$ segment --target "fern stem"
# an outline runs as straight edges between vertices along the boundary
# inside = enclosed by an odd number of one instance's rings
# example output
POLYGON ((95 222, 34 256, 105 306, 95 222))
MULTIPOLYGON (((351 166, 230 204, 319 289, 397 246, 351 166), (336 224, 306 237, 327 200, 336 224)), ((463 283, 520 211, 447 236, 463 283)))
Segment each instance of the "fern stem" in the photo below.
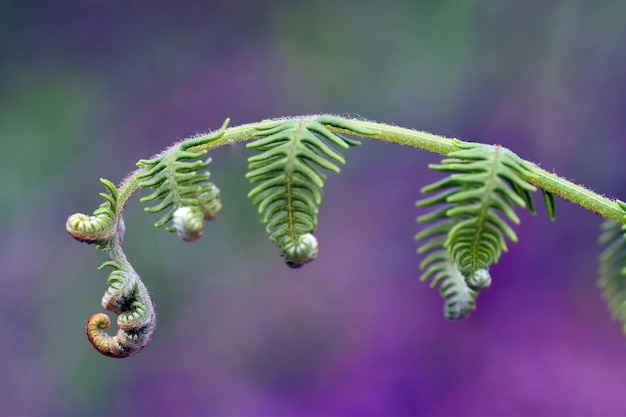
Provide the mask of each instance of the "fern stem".
MULTIPOLYGON (((532 177, 528 176, 523 176, 527 181, 559 196, 564 199, 579 205, 604 217, 626 225, 626 211, 622 210, 616 200, 609 199, 586 188, 539 167, 535 164, 527 161, 537 175, 532 177)), ((400 127, 385 123, 345 118, 335 116, 374 133, 361 135, 361 137, 397 144, 406 145, 444 155, 457 150, 453 139, 418 130, 400 127)), ((230 144, 248 141, 256 138, 255 134, 259 128, 273 124, 277 120, 265 120, 260 122, 250 123, 227 128, 221 137, 211 142, 189 148, 189 151, 208 150, 230 144)), ((140 186, 137 177, 141 171, 141 168, 131 173, 119 186, 118 217, 122 212, 127 201, 140 186)), ((328 130, 341 134, 354 135, 354 133, 334 126, 328 126, 328 130)), ((314 117, 320 115, 308 115, 282 118, 280 120, 289 120, 314 117)), ((181 142, 177 142, 166 149, 163 153, 171 152, 179 146, 181 142)), ((186 140, 194 140, 210 136, 212 132, 186 140)))
POLYGON ((579 205, 604 217, 618 222, 622 224, 626 224, 626 212, 621 207, 617 200, 610 199, 592 191, 582 186, 565 179, 554 173, 550 173, 534 164, 530 163, 532 169, 537 176, 532 178, 524 177, 527 181, 533 184, 557 195, 566 200, 579 205))
MULTIPOLYGON (((531 162, 527 161, 537 175, 536 177, 520 175, 530 183, 555 194, 568 201, 575 203, 604 217, 626 225, 626 211, 621 208, 617 201, 607 198, 584 187, 543 169, 531 162)), ((356 120, 352 120, 352 124, 376 131, 377 135, 369 138, 393 143, 406 145, 446 155, 457 149, 454 145, 452 139, 420 131, 375 122, 356 120)), ((350 132, 340 132, 348 134, 350 132)))
MULTIPOLYGON (((325 176, 320 170, 338 173, 345 160, 335 147, 346 149, 360 143, 345 136, 355 136, 417 148, 448 156, 434 169, 453 172, 451 178, 425 188, 425 192, 442 191, 435 196, 418 203, 423 206, 464 201, 463 213, 456 207, 440 209, 419 218, 420 222, 444 219, 417 235, 418 239, 437 236, 420 247, 419 253, 430 252, 422 264, 424 280, 434 274, 433 286, 442 280, 441 291, 446 299, 446 316, 453 319, 466 317, 473 308, 477 292, 488 287, 491 280, 486 268, 505 250, 504 235, 514 242, 517 238, 505 220, 520 222, 510 206, 514 203, 534 213, 530 192, 541 187, 549 216, 554 218, 554 194, 620 224, 626 224, 626 203, 620 200, 612 200, 524 160, 501 146, 478 144, 388 124, 329 115, 308 115, 268 120, 228 128, 228 118, 219 130, 178 141, 150 160, 139 160, 137 169, 123 179, 117 188, 111 181, 100 179, 108 192, 99 194, 106 200, 90 215, 76 213, 68 218, 65 229, 77 240, 93 244, 107 252, 110 259, 99 268, 112 267, 101 306, 117 315, 118 334, 111 336, 106 332, 111 323, 107 314, 99 313, 92 316, 86 326, 87 338, 100 353, 117 358, 128 357, 142 350, 149 342, 156 325, 156 313, 147 289, 125 255, 122 245, 124 237, 123 209, 134 193, 142 187, 156 188, 154 192, 141 201, 163 200, 146 211, 171 210, 155 225, 159 227, 172 219, 175 231, 185 240, 192 241, 201 236, 202 228, 196 223, 212 219, 221 209, 218 188, 206 182, 210 174, 198 172, 210 163, 198 160, 213 148, 253 140, 248 146, 261 153, 249 158, 249 171, 246 176, 256 185, 249 195, 258 207, 271 238, 279 247, 288 266, 299 267, 317 257, 318 244, 314 234, 325 176), (495 165, 501 157, 509 161, 486 169, 480 164, 492 157, 495 165), (465 262, 465 254, 468 238, 471 245, 470 262, 465 262), (481 191, 492 197, 487 200, 478 198, 481 191), (445 235, 457 237, 455 247, 445 235), (504 218, 488 210, 499 210, 504 218)), ((607 268, 620 267, 611 257, 613 252, 605 252, 602 259, 613 264, 602 268, 602 284, 617 316, 624 322, 623 283, 624 268, 617 273, 607 268)), ((610 236, 622 236, 617 228, 610 236)))
MULTIPOLYGON (((361 120, 350 120, 354 125, 377 132, 375 135, 365 137, 391 143, 410 146, 445 155, 458 149, 453 145, 453 139, 436 135, 423 131, 400 127, 388 124, 361 120)), ((351 134, 351 132, 330 127, 329 130, 345 134, 351 134)))

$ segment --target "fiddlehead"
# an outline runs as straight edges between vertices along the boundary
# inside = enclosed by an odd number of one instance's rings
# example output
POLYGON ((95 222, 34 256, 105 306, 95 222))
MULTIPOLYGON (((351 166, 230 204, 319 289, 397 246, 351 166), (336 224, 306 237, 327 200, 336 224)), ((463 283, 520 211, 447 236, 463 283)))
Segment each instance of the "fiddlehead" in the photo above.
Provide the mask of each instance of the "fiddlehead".
POLYGON ((81 213, 76 213, 68 217, 66 224, 66 231, 77 240, 86 243, 101 245, 105 243, 117 233, 119 228, 123 228, 123 223, 116 222, 117 199, 117 190, 114 184, 107 180, 101 178, 100 181, 107 189, 109 193, 99 193, 106 201, 102 203, 98 209, 96 209, 92 215, 88 215, 81 213))
POLYGON ((206 155, 207 150, 192 150, 222 137, 229 122, 227 118, 221 129, 211 135, 202 136, 182 142, 170 152, 161 154, 149 160, 140 160, 137 165, 143 169, 137 177, 141 181, 140 188, 150 188, 154 189, 153 193, 139 200, 143 202, 159 202, 144 210, 154 213, 166 211, 156 223, 154 227, 160 227, 173 220, 173 226, 165 229, 171 232, 176 232, 184 241, 194 241, 202 235, 204 227, 204 220, 212 220, 218 215, 222 208, 221 198, 219 189, 212 183, 208 181, 210 176, 209 172, 199 173, 199 171, 206 169, 211 161, 210 158, 204 161, 199 159, 206 155))
MULTIPOLYGON (((429 256, 439 260, 444 259, 439 251, 445 251, 448 259, 453 261, 468 287, 475 291, 482 291, 491 285, 489 267, 498 261, 502 252, 507 250, 506 239, 516 242, 517 236, 506 220, 518 225, 520 221, 514 210, 515 205, 534 211, 531 193, 537 189, 520 176, 532 177, 534 172, 516 155, 503 147, 467 143, 456 140, 454 145, 459 149, 449 154, 450 158, 443 160, 441 164, 429 166, 434 170, 453 173, 447 177, 423 188, 422 193, 438 193, 434 196, 420 201, 416 204, 421 207, 438 206, 434 211, 418 218, 419 223, 439 222, 427 228, 416 236, 417 240, 431 239, 417 250, 421 253, 435 251, 429 256)), ((544 192, 545 203, 551 216, 554 212, 554 205, 550 193, 544 192)), ((432 266, 432 259, 427 257, 422 264, 422 269, 432 266)), ((427 268, 421 280, 426 279, 430 274, 427 268)))
POLYGON ((270 238, 279 248, 288 266, 296 268, 315 259, 318 252, 318 243, 313 233, 317 225, 318 208, 321 203, 322 188, 326 177, 321 173, 319 168, 336 173, 340 170, 337 164, 345 164, 345 159, 330 144, 346 149, 360 143, 342 135, 329 131, 326 124, 353 134, 362 134, 368 131, 353 125, 350 121, 328 116, 313 117, 289 120, 279 120, 259 128, 257 134, 258 138, 246 146, 262 153, 249 157, 249 171, 246 176, 252 184, 257 184, 248 195, 257 207, 270 238))
POLYGON ((88 321, 86 328, 87 337, 91 344, 103 355, 118 358, 123 358, 131 356, 142 350, 149 342, 156 327, 156 313, 147 289, 130 264, 124 259, 119 259, 120 263, 113 261, 106 262, 99 269, 110 266, 114 269, 110 274, 107 281, 108 287, 102 299, 102 307, 118 315, 117 323, 118 329, 116 336, 111 336, 106 333, 110 326, 111 322, 108 316, 103 313, 94 314, 88 321))
MULTIPOLYGON (((624 327, 624 332, 626 332, 626 232, 624 226, 612 220, 608 220, 602 223, 602 232, 598 241, 604 248, 599 257, 600 264, 598 285, 603 291, 603 296, 607 303, 614 319, 620 321, 624 327)), ((624 209, 626 210, 626 204, 622 203, 624 209)))
POLYGON ((100 179, 109 192, 100 194, 106 201, 90 216, 78 213, 70 216, 66 223, 66 229, 74 238, 82 242, 93 243, 108 253, 110 261, 105 262, 99 269, 110 267, 114 268, 107 281, 108 287, 102 300, 102 307, 118 315, 117 323, 118 331, 115 336, 109 336, 106 332, 111 323, 109 317, 103 313, 94 314, 88 321, 86 328, 88 340, 99 352, 107 356, 122 358, 130 356, 142 350, 149 342, 156 326, 156 314, 147 289, 124 255, 121 243, 124 237, 124 229, 123 222, 119 213, 118 190, 110 181, 100 179))

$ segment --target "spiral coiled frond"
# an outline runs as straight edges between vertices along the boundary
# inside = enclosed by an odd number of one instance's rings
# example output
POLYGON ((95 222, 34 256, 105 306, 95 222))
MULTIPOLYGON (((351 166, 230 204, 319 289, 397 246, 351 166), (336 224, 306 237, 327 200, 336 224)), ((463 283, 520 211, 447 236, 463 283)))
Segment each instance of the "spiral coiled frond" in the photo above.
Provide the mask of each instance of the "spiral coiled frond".
POLYGON ((99 194, 106 200, 96 209, 92 215, 80 213, 76 213, 68 217, 66 224, 66 229, 69 234, 77 240, 83 242, 97 245, 101 247, 118 232, 118 227, 123 227, 123 222, 118 226, 116 221, 117 201, 117 189, 113 183, 101 177, 100 182, 106 187, 108 192, 99 194))
POLYGON ((599 259, 600 263, 599 272, 600 276, 598 282, 599 287, 603 289, 603 297, 606 300, 614 318, 622 323, 626 333, 626 231, 623 225, 611 220, 608 220, 602 223, 602 232, 599 239, 599 243, 605 248, 600 255, 599 259))
POLYGON ((290 120, 278 120, 260 127, 256 136, 260 137, 246 146, 262 153, 249 157, 249 171, 246 176, 252 184, 257 184, 248 195, 261 213, 261 222, 266 224, 266 229, 270 238, 279 248, 287 264, 292 267, 299 267, 316 258, 318 251, 318 243, 313 233, 317 225, 318 208, 321 203, 322 189, 326 178, 319 169, 337 173, 340 171, 338 164, 345 164, 344 157, 330 145, 346 149, 360 143, 330 130, 325 125, 330 125, 356 135, 367 132, 348 121, 330 116, 316 116, 290 120))
MULTIPOLYGON (((199 213, 206 220, 211 220, 220 212, 222 207, 219 189, 212 183, 208 181, 210 176, 209 172, 199 172, 206 169, 211 161, 210 158, 204 161, 200 159, 206 155, 207 150, 195 151, 191 149, 221 138, 228 125, 228 118, 219 130, 212 134, 184 141, 173 151, 159 155, 149 160, 141 160, 136 164, 144 170, 136 177, 141 180, 140 188, 153 188, 153 193, 140 199, 143 202, 158 202, 144 210, 153 213, 166 211, 156 223, 154 227, 162 227, 173 219, 176 211, 180 208, 187 207, 199 213)), ((165 229, 171 232, 177 232, 180 236, 181 230, 174 225, 165 229)), ((184 240, 195 240, 202 232, 201 228, 195 232, 197 237, 184 240)), ((203 222, 199 224, 203 227, 203 222)))
POLYGON ((124 238, 124 226, 118 206, 118 191, 114 184, 102 178, 101 182, 109 192, 100 194, 106 201, 99 206, 91 216, 79 213, 71 215, 66 222, 66 229, 76 240, 96 244, 98 248, 107 251, 110 259, 99 268, 111 267, 115 269, 110 273, 107 283, 108 287, 102 300, 102 307, 118 315, 117 323, 118 329, 116 336, 109 336, 105 331, 112 325, 109 317, 103 313, 94 314, 88 321, 86 331, 90 343, 101 353, 107 356, 122 358, 130 356, 142 350, 149 342, 156 327, 156 314, 147 289, 124 255, 121 243, 124 238))
MULTIPOLYGON (((459 150, 451 152, 439 165, 430 165, 431 169, 444 172, 452 172, 449 176, 422 189, 423 193, 438 193, 431 197, 418 201, 418 207, 436 206, 435 210, 418 218, 419 223, 437 222, 415 236, 417 240, 431 239, 417 251, 423 253, 434 251, 430 256, 441 259, 440 249, 445 251, 448 259, 452 261, 465 280, 468 287, 475 291, 482 291, 491 285, 489 267, 498 261, 502 252, 507 250, 506 240, 517 242, 517 236, 507 221, 517 225, 520 221, 514 210, 514 206, 527 208, 534 213, 531 193, 537 189, 521 177, 530 177, 534 175, 525 162, 512 152, 500 146, 467 143, 456 140, 454 144, 459 150)), ((550 193, 544 192, 544 200, 550 216, 554 216, 554 200, 550 193)), ((432 264, 427 257, 422 264, 422 270, 432 264)), ((425 279, 430 275, 427 268, 421 279, 425 279)))
POLYGON ((107 283, 108 287, 102 300, 102 307, 118 315, 117 323, 118 329, 116 335, 111 336, 106 332, 111 324, 110 318, 104 313, 94 314, 88 321, 86 328, 87 337, 92 345, 103 355, 118 358, 123 358, 131 356, 142 350, 149 342, 156 327, 156 314, 147 290, 145 286, 130 264, 122 260, 123 264, 113 261, 106 262, 99 269, 111 266, 114 270, 110 273, 107 283))

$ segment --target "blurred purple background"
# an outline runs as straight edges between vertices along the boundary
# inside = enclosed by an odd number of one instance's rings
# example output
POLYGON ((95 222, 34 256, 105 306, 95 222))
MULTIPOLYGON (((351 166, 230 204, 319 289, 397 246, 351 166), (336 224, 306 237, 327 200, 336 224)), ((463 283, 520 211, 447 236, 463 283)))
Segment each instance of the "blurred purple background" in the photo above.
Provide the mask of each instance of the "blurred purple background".
POLYGON ((346 153, 348 161, 340 176, 329 176, 320 215, 321 257, 313 264, 295 272, 284 267, 246 195, 250 187, 244 177, 248 152, 242 144, 213 152, 212 177, 222 190, 225 210, 193 246, 151 226, 156 219, 134 199, 127 208, 127 253, 151 291, 159 313, 159 327, 149 347, 133 359, 115 360, 98 355, 83 335, 87 317, 99 311, 108 273, 96 270, 105 255, 70 239, 63 229, 66 217, 75 211, 90 212, 100 204, 100 176, 118 182, 140 158, 149 157, 177 139, 219 127, 226 116, 236 125, 272 117, 320 112, 355 115, 469 140, 503 144, 522 156, 610 196, 626 198, 626 116, 626 3, 567 1, 277 1, 27 2, 7 0, 0 3, 0 167, 1 171, 0 278, 0 416, 581 416, 626 415, 626 338, 610 316, 596 286, 598 217, 559 199, 555 224, 540 206, 537 216, 521 213, 520 239, 493 269, 494 286, 479 297, 477 310, 463 323, 449 323, 442 316, 442 298, 419 279, 414 201, 420 198, 419 189, 438 177, 426 168, 440 157, 416 150, 371 142, 346 153))

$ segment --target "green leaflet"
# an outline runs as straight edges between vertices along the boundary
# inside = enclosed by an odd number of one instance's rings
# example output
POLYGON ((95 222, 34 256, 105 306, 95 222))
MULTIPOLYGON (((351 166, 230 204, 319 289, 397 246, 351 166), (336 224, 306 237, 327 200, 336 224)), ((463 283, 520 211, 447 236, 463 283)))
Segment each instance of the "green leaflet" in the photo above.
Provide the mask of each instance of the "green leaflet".
MULTIPOLYGON (((165 211, 161 218, 155 223, 155 227, 161 227, 172 220, 177 209, 187 207, 196 212, 200 220, 209 220, 214 218, 221 210, 221 200, 219 190, 214 184, 208 181, 210 175, 208 171, 199 174, 201 170, 206 169, 211 161, 210 157, 206 161, 199 160, 207 154, 207 150, 197 151, 189 150, 195 147, 209 143, 222 137, 229 122, 228 118, 221 128, 213 134, 182 142, 175 150, 157 156, 149 160, 141 160, 136 164, 144 169, 137 177, 141 181, 140 188, 154 188, 154 193, 140 199, 141 202, 158 202, 152 206, 144 209, 148 212, 155 213, 165 211)), ((166 227, 167 231, 182 233, 177 229, 176 224, 172 227, 166 227)), ((194 239, 183 236, 184 240, 194 240, 201 235, 202 230, 198 230, 194 239)))
POLYGON ((432 237, 430 241, 419 248, 418 253, 427 254, 419 267, 424 271, 420 279, 424 281, 433 278, 429 287, 433 288, 440 284, 440 293, 445 300, 444 307, 444 316, 450 320, 466 319, 475 308, 475 302, 478 292, 471 289, 456 266, 451 260, 448 253, 443 247, 449 227, 450 222, 443 222, 430 227, 416 237, 421 239, 425 236, 432 237))
MULTIPOLYGON (((490 286, 489 266, 498 261, 502 252, 507 250, 506 240, 517 242, 517 235, 508 223, 518 224, 520 221, 514 210, 515 206, 526 208, 535 213, 531 193, 537 189, 521 177, 533 177, 534 173, 525 162, 512 152, 500 146, 468 143, 455 140, 455 145, 459 150, 451 152, 439 165, 431 165, 430 169, 452 173, 447 177, 423 188, 422 193, 437 193, 416 203, 420 207, 436 207, 433 211, 417 218, 420 223, 436 222, 417 235, 416 240, 429 240, 419 248, 418 253, 432 252, 422 263, 421 268, 426 270, 422 276, 423 281, 432 274, 429 268, 436 267, 440 274, 444 271, 448 281, 453 282, 454 273, 441 266, 451 260, 465 280, 465 284, 474 291, 482 291, 490 286)), ((551 217, 554 213, 554 200, 550 193, 544 192, 544 201, 551 217)), ((462 293, 464 285, 454 282, 455 292, 462 293)), ((473 304, 466 303, 466 308, 473 309, 473 304)), ((458 316, 465 317, 469 310, 458 316)))
POLYGON ((599 243, 605 248, 599 256, 599 260, 600 264, 599 271, 600 276, 598 282, 599 287, 603 289, 603 296, 606 301, 612 313, 613 318, 621 322, 624 326, 624 332, 626 332, 626 237, 623 225, 611 220, 608 220, 602 223, 602 232, 599 239, 599 243))
POLYGON ((318 250, 318 244, 313 234, 317 224, 318 207, 321 203, 322 189, 326 176, 319 171, 323 170, 339 173, 339 164, 345 164, 343 156, 330 145, 346 149, 360 143, 330 130, 325 125, 333 126, 353 134, 373 133, 357 127, 347 120, 328 116, 315 116, 300 119, 282 120, 258 128, 257 139, 246 146, 261 152, 249 158, 249 172, 245 175, 255 186, 248 195, 257 207, 270 238, 279 248, 287 264, 292 267, 299 267, 316 258, 318 250))
POLYGON ((70 216, 66 223, 66 229, 76 240, 96 245, 97 249, 104 249, 109 239, 119 232, 116 227, 122 227, 121 233, 123 234, 123 222, 120 221, 120 226, 116 222, 116 217, 118 193, 116 187, 111 181, 101 178, 100 181, 107 189, 108 193, 99 193, 106 200, 93 213, 93 215, 88 215, 81 213, 76 213, 70 216))

